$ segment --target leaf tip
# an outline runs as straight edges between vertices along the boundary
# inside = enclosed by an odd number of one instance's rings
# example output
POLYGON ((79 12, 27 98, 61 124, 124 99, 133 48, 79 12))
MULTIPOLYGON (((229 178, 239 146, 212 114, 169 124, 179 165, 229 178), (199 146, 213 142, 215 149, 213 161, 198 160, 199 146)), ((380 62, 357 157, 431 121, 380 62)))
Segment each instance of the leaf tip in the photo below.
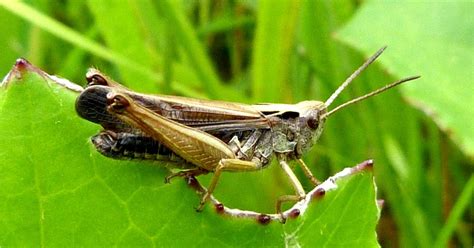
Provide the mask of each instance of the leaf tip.
POLYGON ((265 225, 269 224, 271 221, 272 220, 270 216, 265 214, 260 214, 257 218, 257 220, 260 224, 265 225))
POLYGON ((26 73, 30 71, 34 71, 39 73, 40 75, 44 75, 45 73, 39 69, 35 67, 27 60, 23 58, 18 58, 10 71, 5 77, 2 81, 0 85, 3 88, 7 88, 11 81, 15 79, 22 79, 26 73))
POLYGON ((225 209, 224 205, 221 203, 217 203, 219 204, 214 204, 214 205, 216 212, 220 214, 224 213, 225 209))
POLYGON ((0 84, 0 88, 6 88, 10 85, 12 81, 21 81, 28 73, 36 74, 48 81, 52 81, 55 83, 75 92, 79 93, 83 91, 83 89, 81 86, 71 82, 69 80, 52 75, 50 75, 39 68, 30 63, 27 59, 23 58, 18 58, 10 71, 4 78, 0 84))
POLYGON ((301 211, 299 209, 295 208, 296 209, 291 210, 288 215, 290 218, 294 219, 298 217, 299 215, 300 217, 301 211))
POLYGON ((18 58, 15 62, 14 67, 13 65, 12 71, 15 75, 16 77, 20 78, 25 74, 29 72, 34 72, 39 74, 42 76, 47 76, 47 73, 46 73, 40 69, 31 64, 27 59, 23 58, 18 58))
POLYGON ((377 199, 377 205, 379 209, 382 209, 383 208, 385 204, 385 200, 381 199, 377 199))
POLYGON ((319 188, 315 191, 314 192, 311 197, 311 199, 319 199, 323 197, 326 193, 326 190, 323 188, 319 188))
POLYGON ((363 171, 372 171, 374 166, 374 161, 373 159, 369 159, 369 160, 364 161, 361 163, 357 165, 353 168, 353 172, 355 173, 363 171))
POLYGON ((27 67, 31 66, 31 62, 30 64, 29 61, 23 58, 18 58, 15 63, 14 68, 15 69, 19 71, 25 70, 27 67))

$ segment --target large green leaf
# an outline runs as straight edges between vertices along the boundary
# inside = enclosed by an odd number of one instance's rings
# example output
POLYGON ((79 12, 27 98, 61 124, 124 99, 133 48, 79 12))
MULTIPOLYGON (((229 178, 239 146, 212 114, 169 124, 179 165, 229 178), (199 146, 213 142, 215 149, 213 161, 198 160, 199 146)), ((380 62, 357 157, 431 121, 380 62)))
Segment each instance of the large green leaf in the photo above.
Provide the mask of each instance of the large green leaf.
POLYGON ((474 99, 472 95, 474 91, 473 71, 474 65, 474 19, 472 15, 473 6, 472 2, 419 2, 405 1, 399 2, 381 1, 374 1, 364 5, 358 12, 352 20, 338 35, 341 39, 362 50, 369 54, 384 44, 389 46, 390 52, 378 59, 397 77, 412 75, 422 75, 421 79, 402 87, 404 95, 415 105, 433 118, 467 154, 474 157, 474 127, 473 123, 474 109, 474 99))
MULTIPOLYGON (((265 226, 258 224, 253 220, 221 217, 208 205, 202 214, 194 211, 199 198, 181 179, 168 184, 162 183, 167 171, 156 164, 112 160, 102 156, 92 148, 88 138, 99 130, 98 126, 81 119, 74 113, 74 103, 80 87, 68 82, 51 77, 20 59, 2 84, 0 92, 0 190, 0 246, 113 246, 282 246, 378 246, 375 229, 379 214, 372 174, 369 169, 337 181, 338 187, 310 204, 305 214, 296 219, 289 220, 285 225, 275 222, 265 226)), ((218 189, 221 193, 230 192, 223 182, 218 189)), ((232 177, 224 177, 236 185, 245 185, 232 177)), ((264 200, 257 192, 246 197, 264 200)), ((262 201, 263 205, 273 205, 272 201, 262 201)), ((233 197, 245 201, 242 196, 237 194, 233 197)))

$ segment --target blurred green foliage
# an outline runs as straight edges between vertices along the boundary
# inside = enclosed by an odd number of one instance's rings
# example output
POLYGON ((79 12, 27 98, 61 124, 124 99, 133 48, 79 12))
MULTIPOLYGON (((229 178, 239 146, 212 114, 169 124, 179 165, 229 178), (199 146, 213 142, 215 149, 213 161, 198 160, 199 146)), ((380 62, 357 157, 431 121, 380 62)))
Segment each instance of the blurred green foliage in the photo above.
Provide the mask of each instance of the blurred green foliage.
MULTIPOLYGON (((472 48, 473 18, 468 16, 474 9, 474 4, 450 2, 440 6, 427 3, 360 3, 356 1, 150 1, 146 0, 134 1, 38 1, 27 2, 0 1, 0 48, 0 75, 5 75, 17 57, 23 57, 48 72, 81 83, 87 67, 97 67, 134 90, 151 93, 161 93, 244 102, 278 102, 291 103, 311 99, 325 100, 349 74, 358 67, 366 57, 383 45, 389 45, 388 50, 343 93, 335 104, 341 103, 402 77, 421 73, 422 79, 400 87, 403 91, 394 90, 346 109, 331 117, 319 143, 304 159, 321 180, 333 172, 369 158, 375 158, 375 175, 379 190, 379 197, 386 200, 378 230, 380 244, 385 247, 426 247, 450 245, 468 247, 472 246, 472 170, 473 166, 472 133, 473 80, 472 71, 474 61, 472 48), (446 115, 452 110, 455 115, 446 115)), ((229 205, 271 210, 272 204, 262 207, 253 187, 243 188, 238 193, 246 196, 244 203, 229 198, 229 205)), ((274 180, 257 190, 263 195, 274 195, 274 189, 281 189, 281 174, 274 174, 274 180)), ((242 182, 259 179, 263 176, 243 174, 224 175, 221 187, 232 188, 224 178, 236 178, 242 182)))

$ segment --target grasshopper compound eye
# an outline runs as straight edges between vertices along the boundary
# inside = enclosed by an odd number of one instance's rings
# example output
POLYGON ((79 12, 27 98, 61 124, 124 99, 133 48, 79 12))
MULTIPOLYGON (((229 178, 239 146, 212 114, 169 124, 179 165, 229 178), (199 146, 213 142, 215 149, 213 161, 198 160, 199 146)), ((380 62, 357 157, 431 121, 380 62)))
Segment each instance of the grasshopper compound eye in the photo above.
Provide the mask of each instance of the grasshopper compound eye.
POLYGON ((309 117, 307 121, 307 125, 312 129, 315 130, 317 129, 319 125, 319 121, 316 117, 312 116, 310 117, 309 117))

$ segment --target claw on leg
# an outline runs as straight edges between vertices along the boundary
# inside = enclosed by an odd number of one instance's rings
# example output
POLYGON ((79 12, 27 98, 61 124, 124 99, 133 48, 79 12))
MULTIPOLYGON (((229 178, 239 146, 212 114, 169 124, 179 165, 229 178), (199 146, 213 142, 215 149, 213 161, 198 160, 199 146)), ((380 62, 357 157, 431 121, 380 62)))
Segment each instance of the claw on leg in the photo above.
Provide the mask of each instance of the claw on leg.
POLYGON ((210 194, 209 191, 206 191, 202 197, 200 202, 197 208, 196 209, 197 212, 201 212, 203 210, 204 206, 209 199, 210 198, 210 194))
POLYGON ((278 198, 276 205, 276 212, 281 218, 281 222, 284 223, 286 222, 286 218, 283 214, 281 207, 283 202, 297 202, 305 198, 303 197, 305 196, 291 195, 283 195, 278 198))

